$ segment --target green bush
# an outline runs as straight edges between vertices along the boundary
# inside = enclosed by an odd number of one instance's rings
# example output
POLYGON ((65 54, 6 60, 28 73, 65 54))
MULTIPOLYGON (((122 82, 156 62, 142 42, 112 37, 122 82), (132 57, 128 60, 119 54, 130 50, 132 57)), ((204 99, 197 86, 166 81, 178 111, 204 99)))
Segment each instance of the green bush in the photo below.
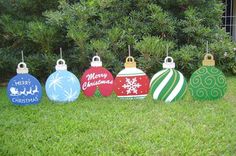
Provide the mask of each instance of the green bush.
MULTIPOLYGON (((223 4, 217 0, 204 0, 192 1, 180 0, 176 1, 170 0, 129 0, 120 2, 119 0, 98 0, 80 1, 54 0, 49 2, 45 0, 41 1, 37 0, 34 3, 28 0, 10 2, 5 0, 0 2, 1 14, 0 18, 1 46, 1 51, 14 55, 22 49, 24 50, 33 73, 44 80, 53 69, 52 65, 54 64, 59 53, 59 47, 63 47, 64 55, 70 70, 80 76, 90 65, 91 57, 97 53, 101 56, 104 66, 116 74, 122 69, 125 58, 128 54, 127 46, 132 45, 132 54, 138 63, 138 67, 142 69, 151 76, 162 68, 162 63, 166 55, 166 47, 169 47, 169 53, 174 59, 178 69, 188 76, 200 66, 205 52, 206 42, 209 41, 209 51, 214 54, 217 66, 228 74, 236 74, 235 52, 233 50, 236 46, 231 40, 230 36, 221 28, 221 19, 223 12, 223 4)), ((3 73, 8 71, 2 66, 0 66, 3 73)), ((15 66, 14 61, 10 61, 9 66, 15 66)))

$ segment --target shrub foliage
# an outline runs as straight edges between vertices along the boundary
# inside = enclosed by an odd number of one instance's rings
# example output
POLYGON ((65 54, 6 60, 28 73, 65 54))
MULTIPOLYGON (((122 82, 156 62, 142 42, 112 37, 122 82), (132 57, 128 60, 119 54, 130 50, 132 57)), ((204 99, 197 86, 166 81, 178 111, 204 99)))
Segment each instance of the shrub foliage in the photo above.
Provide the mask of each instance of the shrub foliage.
POLYGON ((124 60, 128 53, 127 48, 128 44, 132 46, 132 54, 138 62, 138 66, 151 76, 163 67, 161 64, 166 55, 166 50, 169 46, 169 55, 173 56, 178 68, 188 76, 200 66, 205 52, 206 42, 209 41, 209 51, 214 54, 217 66, 227 73, 231 74, 235 74, 236 68, 234 47, 236 47, 235 43, 231 41, 230 37, 221 26, 221 19, 223 12, 223 4, 217 0, 200 0, 196 1, 188 0, 128 0, 124 1, 114 0, 53 0, 49 1, 43 0, 28 0, 12 1, 4 0, 0 2, 0 37, 1 41, 0 46, 0 53, 1 57, 0 68, 1 75, 3 75, 7 78, 14 74, 16 65, 20 57, 20 50, 24 50, 27 63, 33 74, 44 80, 53 69, 55 62, 59 55, 59 47, 63 48, 65 58, 70 70, 80 75, 88 68, 91 57, 97 53, 100 55, 105 66, 115 74, 122 69, 124 60))

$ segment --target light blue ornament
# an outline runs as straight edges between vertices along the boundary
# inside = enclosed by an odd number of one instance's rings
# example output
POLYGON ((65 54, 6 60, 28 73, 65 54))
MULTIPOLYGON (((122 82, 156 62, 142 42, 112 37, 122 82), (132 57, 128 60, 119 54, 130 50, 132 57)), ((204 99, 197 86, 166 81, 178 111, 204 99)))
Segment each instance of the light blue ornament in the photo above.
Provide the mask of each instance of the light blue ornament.
POLYGON ((72 73, 68 71, 67 70, 67 65, 66 65, 64 60, 62 59, 57 60, 56 71, 49 76, 46 82, 46 93, 49 99, 56 102, 72 102, 76 100, 79 96, 80 92, 80 83, 77 77, 72 73))
POLYGON ((37 79, 28 73, 28 69, 25 63, 23 62, 22 62, 18 64, 17 73, 18 74, 9 81, 7 89, 8 97, 13 104, 20 105, 24 105, 37 104, 40 102, 42 95, 42 89, 41 85, 37 79))

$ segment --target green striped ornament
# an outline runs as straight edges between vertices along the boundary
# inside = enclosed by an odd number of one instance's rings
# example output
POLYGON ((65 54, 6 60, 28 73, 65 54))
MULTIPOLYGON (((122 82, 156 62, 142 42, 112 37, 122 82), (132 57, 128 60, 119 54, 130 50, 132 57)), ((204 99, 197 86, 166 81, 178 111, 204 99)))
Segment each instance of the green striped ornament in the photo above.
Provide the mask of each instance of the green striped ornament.
POLYGON ((164 64, 163 62, 163 67, 164 69, 154 75, 151 80, 150 85, 150 91, 152 95, 154 100, 159 100, 167 102, 170 102, 175 101, 181 99, 184 95, 186 91, 187 85, 187 83, 182 73, 174 69, 175 67, 173 60, 171 57, 167 57, 165 60, 164 64), (168 58, 172 60, 171 62, 167 62, 168 58))

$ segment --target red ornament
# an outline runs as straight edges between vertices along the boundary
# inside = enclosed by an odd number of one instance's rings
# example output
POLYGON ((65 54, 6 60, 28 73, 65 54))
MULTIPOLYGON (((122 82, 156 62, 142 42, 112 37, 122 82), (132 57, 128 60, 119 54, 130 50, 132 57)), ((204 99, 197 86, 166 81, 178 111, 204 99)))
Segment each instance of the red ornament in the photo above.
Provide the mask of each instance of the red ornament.
POLYGON ((121 98, 129 98, 133 99, 135 98, 142 99, 146 97, 148 93, 149 89, 149 79, 147 75, 141 70, 137 68, 136 67, 136 63, 134 60, 134 58, 129 56, 129 57, 126 58, 125 69, 118 73, 117 77, 115 79, 114 86, 114 90, 117 96, 121 98))
POLYGON ((97 91, 103 96, 109 96, 112 94, 113 88, 113 82, 114 80, 112 74, 106 69, 102 67, 102 63, 99 56, 94 56, 92 61, 91 63, 91 67, 87 70, 86 70, 81 79, 81 87, 85 95, 89 97, 94 95, 97 91))

